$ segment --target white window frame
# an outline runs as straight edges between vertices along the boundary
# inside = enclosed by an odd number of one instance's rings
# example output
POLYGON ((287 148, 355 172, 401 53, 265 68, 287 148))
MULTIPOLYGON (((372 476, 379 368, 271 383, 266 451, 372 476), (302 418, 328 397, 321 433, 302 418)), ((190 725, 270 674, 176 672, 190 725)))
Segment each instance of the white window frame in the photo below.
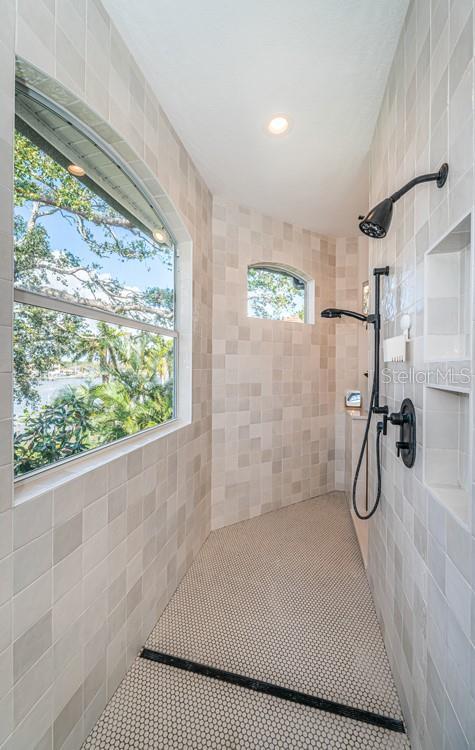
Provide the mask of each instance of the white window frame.
POLYGON ((119 326, 145 331, 172 338, 178 339, 178 332, 173 329, 168 329, 122 315, 102 310, 80 303, 75 303, 63 300, 59 297, 51 296, 47 294, 31 292, 20 287, 14 287, 14 302, 42 308, 103 322, 119 326))
MULTIPOLYGON (((188 243, 182 242, 178 245, 175 237, 155 200, 137 176, 119 154, 93 130, 70 112, 57 104, 36 90, 17 82, 18 89, 68 122, 94 144, 114 163, 120 168, 157 215, 157 219, 167 232, 174 260, 174 329, 167 328, 81 303, 64 300, 60 297, 41 292, 33 292, 15 285, 13 289, 13 302, 17 304, 38 307, 131 329, 139 330, 174 339, 173 402, 173 415, 169 420, 86 451, 59 460, 14 478, 15 485, 39 475, 75 461, 79 461, 98 452, 126 442, 169 426, 178 421, 178 409, 183 394, 183 402, 188 402, 178 371, 179 363, 183 358, 179 353, 179 335, 177 324, 179 318, 178 303, 178 282, 180 253, 178 249, 188 243)), ((183 410, 184 423, 191 421, 191 403, 186 403, 183 410)), ((128 208, 128 213, 134 214, 128 208)))

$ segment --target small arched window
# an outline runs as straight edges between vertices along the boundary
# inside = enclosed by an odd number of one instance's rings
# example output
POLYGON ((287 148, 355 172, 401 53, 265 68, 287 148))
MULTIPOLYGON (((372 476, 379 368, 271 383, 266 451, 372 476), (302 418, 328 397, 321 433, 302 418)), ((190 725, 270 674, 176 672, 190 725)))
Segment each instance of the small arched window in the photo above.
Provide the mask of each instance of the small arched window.
POLYGON ((313 312, 314 282, 288 267, 271 264, 254 264, 248 267, 248 316, 276 320, 307 323, 313 323, 313 312))

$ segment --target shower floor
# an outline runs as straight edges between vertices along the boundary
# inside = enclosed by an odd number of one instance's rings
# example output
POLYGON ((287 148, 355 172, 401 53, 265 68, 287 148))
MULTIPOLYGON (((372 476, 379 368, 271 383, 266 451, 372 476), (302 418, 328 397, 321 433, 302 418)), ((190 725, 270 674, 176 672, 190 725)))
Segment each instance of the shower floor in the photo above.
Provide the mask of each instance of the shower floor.
MULTIPOLYGON (((212 533, 174 595, 146 643, 147 648, 399 720, 402 715, 346 501, 341 493, 331 493, 212 533)), ((99 748, 192 748, 198 750, 212 748, 409 748, 406 735, 226 683, 139 657, 83 746, 88 750, 99 748)))

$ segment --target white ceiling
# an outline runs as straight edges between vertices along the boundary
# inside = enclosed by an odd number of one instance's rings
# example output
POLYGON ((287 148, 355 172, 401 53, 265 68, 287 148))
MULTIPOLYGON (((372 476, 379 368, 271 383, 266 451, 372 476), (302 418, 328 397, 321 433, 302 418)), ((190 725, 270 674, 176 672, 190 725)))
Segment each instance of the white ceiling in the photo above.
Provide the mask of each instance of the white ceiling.
POLYGON ((102 0, 152 86, 169 117, 211 191, 281 219, 327 234, 342 236, 355 233, 358 213, 367 209, 367 166, 366 159, 389 70, 409 0, 138 0, 102 0), (266 131, 267 121, 276 113, 287 113, 293 125, 286 136, 270 136, 266 131))

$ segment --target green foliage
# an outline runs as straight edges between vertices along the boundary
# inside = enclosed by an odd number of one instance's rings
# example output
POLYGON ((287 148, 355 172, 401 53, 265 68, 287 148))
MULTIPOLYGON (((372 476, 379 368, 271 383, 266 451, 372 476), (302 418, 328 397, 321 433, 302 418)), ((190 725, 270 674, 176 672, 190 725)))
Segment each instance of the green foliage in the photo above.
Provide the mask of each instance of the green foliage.
POLYGON ((15 138, 15 205, 21 206, 30 201, 37 201, 42 204, 66 209, 76 213, 80 213, 88 218, 92 218, 94 209, 103 203, 74 177, 69 174, 65 169, 37 147, 25 136, 17 132, 15 138))
POLYGON ((164 422, 173 417, 173 340, 143 332, 132 334, 99 322, 97 332, 83 330, 75 353, 81 362, 100 362, 101 383, 86 382, 80 386, 64 388, 51 403, 40 406, 35 412, 26 408, 22 420, 25 429, 16 431, 14 438, 15 470, 18 475, 62 459, 105 444, 164 422))
POLYGON ((131 398, 129 390, 119 381, 115 381, 106 385, 100 385, 90 391, 90 397, 94 399, 97 409, 93 422, 93 430, 107 443, 167 421, 173 416, 173 385, 170 381, 164 385, 157 384, 150 389, 146 398, 131 398))
POLYGON ((173 324, 173 291, 152 286, 140 290, 133 287, 124 287, 123 283, 103 271, 103 260, 111 258, 123 263, 130 261, 145 263, 159 259, 168 268, 172 268, 172 248, 165 245, 158 245, 150 234, 144 232, 116 211, 86 185, 76 178, 18 131, 15 137, 15 179, 14 190, 16 208, 30 211, 28 221, 18 211, 15 218, 15 283, 23 288, 55 295, 70 301, 92 304, 97 307, 164 326, 173 324), (51 248, 47 227, 48 217, 58 217, 77 232, 77 246, 88 249, 82 256, 66 248, 51 248))
MULTIPOLYGON (((20 475, 165 422, 173 416, 174 384, 174 352, 172 339, 100 322, 92 324, 85 318, 27 305, 17 305, 14 334, 15 401, 24 407, 14 436, 15 472, 20 475), (82 379, 81 385, 64 387, 49 403, 41 403, 39 390, 42 383, 64 373, 73 372, 75 367, 82 379)), ((116 211, 101 197, 57 163, 22 134, 17 132, 15 146, 15 263, 14 276, 16 286, 165 326, 173 324, 174 306, 173 290, 150 285, 143 289, 126 286, 112 275, 104 272, 105 259, 110 258, 120 262, 139 261, 151 270, 150 262, 157 258, 171 265, 172 249, 157 245, 152 238, 116 211), (64 223, 66 238, 74 231, 75 242, 67 241, 68 247, 52 247, 50 216, 64 223)), ((249 314, 267 318, 304 320, 304 289, 298 281, 288 274, 255 268, 249 271, 249 314)))
MULTIPOLYGON (((15 402, 22 405, 23 411, 17 422, 14 440, 15 472, 19 475, 164 422, 173 416, 173 340, 145 332, 99 323, 91 324, 86 318, 22 304, 16 306, 14 333, 15 402), (84 374, 82 385, 63 388, 50 403, 41 403, 40 390, 42 383, 75 367, 84 374)), ((171 248, 160 247, 148 236, 21 134, 17 132, 15 147, 15 203, 18 209, 15 216, 15 285, 26 289, 101 308, 165 326, 173 323, 174 290, 151 286, 141 290, 124 286, 119 280, 103 272, 103 258, 114 258, 120 262, 139 261, 146 263, 158 257, 170 265, 172 261, 171 248), (48 229, 48 218, 55 215, 75 231, 77 239, 73 246, 87 248, 82 257, 68 248, 53 248, 48 229)))
POLYGON ((36 413, 25 409, 23 417, 25 428, 21 434, 15 434, 14 440, 15 474, 21 475, 40 467, 77 454, 93 447, 89 428, 90 406, 87 396, 69 389, 65 389, 64 393, 51 404, 42 406, 36 413))
POLYGON ((303 282, 284 272, 261 268, 250 268, 248 272, 248 294, 249 314, 256 317, 271 319, 286 320, 293 319, 304 320, 304 310, 305 294, 303 282))
POLYGON ((69 315, 57 313, 53 311, 24 305, 17 305, 15 312, 13 339, 14 369, 15 373, 14 386, 14 397, 16 401, 27 402, 29 406, 36 406, 39 400, 38 386, 48 373, 66 358, 72 358, 76 345, 85 326, 83 319, 69 315))

